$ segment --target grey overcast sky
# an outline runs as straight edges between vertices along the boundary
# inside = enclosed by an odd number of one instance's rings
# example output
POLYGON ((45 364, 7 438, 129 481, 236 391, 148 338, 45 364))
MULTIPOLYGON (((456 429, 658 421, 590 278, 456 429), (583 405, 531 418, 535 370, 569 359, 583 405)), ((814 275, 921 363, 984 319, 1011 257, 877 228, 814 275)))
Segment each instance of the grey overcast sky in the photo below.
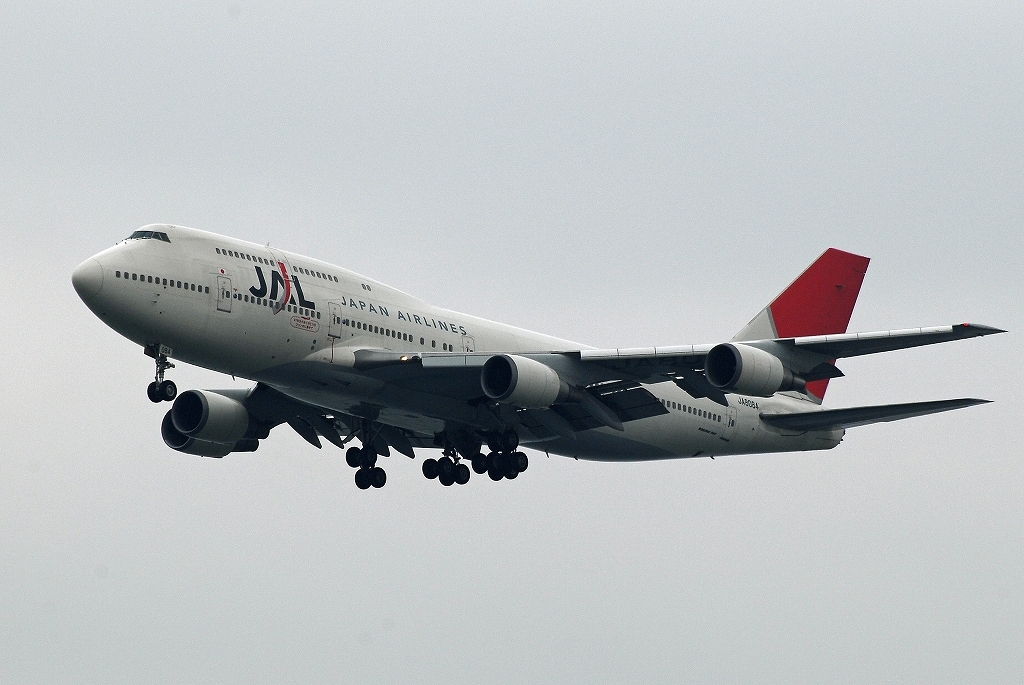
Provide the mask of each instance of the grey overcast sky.
MULTIPOLYGON (((1024 664, 1024 484, 1021 399, 1024 189, 1024 12, 1020 3, 413 3, 58 3, 35 1, 0 6, 0 233, 8 305, 0 311, 0 683, 990 683, 1018 681, 1024 664), (834 406, 976 396, 996 403, 954 413, 855 429, 835 451, 618 465, 533 456, 531 470, 515 481, 444 489, 420 476, 418 463, 392 457, 384 490, 357 492, 339 449, 316 451, 282 427, 256 452, 213 461, 172 453, 159 439, 160 408, 145 399, 152 361, 96 319, 76 297, 69 279, 76 264, 150 222, 172 222, 272 244, 335 262, 446 306, 602 347, 725 341, 827 246, 873 258, 850 329, 869 330, 974 321, 1011 329, 1008 335, 848 361, 825 401, 834 406)), ((184 364, 171 373, 181 389, 244 384, 184 364)))

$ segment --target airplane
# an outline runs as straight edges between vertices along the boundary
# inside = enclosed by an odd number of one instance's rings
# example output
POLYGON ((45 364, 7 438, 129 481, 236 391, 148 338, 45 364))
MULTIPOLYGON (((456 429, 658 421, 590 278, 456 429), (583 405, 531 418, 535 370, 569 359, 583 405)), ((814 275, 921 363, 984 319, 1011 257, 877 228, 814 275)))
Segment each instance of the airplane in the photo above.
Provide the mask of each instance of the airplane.
POLYGON ((78 265, 71 280, 81 299, 105 324, 143 348, 157 368, 147 396, 154 402, 172 401, 159 429, 166 446, 184 454, 220 458, 232 453, 255 451, 273 428, 285 423, 318 449, 322 438, 345 450, 358 489, 383 488, 388 477, 377 458, 396 452, 415 459, 417 449, 439 449, 441 455, 422 460, 422 474, 446 486, 467 484, 471 471, 495 481, 515 479, 530 463, 521 446, 582 460, 635 461, 831 449, 840 444, 847 428, 914 417, 988 402, 970 398, 832 409, 821 406, 830 379, 843 377, 836 360, 1005 332, 989 326, 968 324, 857 333, 846 332, 870 259, 830 247, 728 342, 625 349, 600 349, 433 306, 378 281, 313 258, 192 228, 154 223, 78 265), (178 391, 165 375, 174 365, 172 359, 256 382, 248 389, 178 391))

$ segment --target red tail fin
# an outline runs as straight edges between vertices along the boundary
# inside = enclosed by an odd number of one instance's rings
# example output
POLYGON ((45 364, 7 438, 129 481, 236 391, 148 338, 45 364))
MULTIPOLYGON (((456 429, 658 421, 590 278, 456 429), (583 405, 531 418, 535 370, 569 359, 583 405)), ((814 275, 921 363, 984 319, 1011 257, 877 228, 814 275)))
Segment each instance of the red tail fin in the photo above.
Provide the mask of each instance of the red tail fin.
MULTIPOLYGON (((737 335, 733 340, 744 340, 793 337, 845 333, 870 260, 864 257, 830 247, 737 335)), ((819 400, 824 397, 829 380, 809 382, 806 390, 819 400)))

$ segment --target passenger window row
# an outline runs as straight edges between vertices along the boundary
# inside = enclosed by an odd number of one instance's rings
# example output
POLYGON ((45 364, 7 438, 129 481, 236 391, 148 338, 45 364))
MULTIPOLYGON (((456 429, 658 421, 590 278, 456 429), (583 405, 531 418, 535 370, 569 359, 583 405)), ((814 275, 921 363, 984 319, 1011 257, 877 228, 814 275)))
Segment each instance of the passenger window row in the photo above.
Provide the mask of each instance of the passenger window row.
MULTIPOLYGON (((273 267, 277 267, 272 261, 265 258, 238 251, 218 248, 215 248, 217 254, 227 256, 232 256, 236 258, 258 263, 273 267)), ((318 271, 296 266, 293 268, 303 274, 335 282, 340 282, 337 277, 318 271)))
POLYGON ((717 422, 722 422, 723 418, 721 415, 686 405, 681 404, 670 400, 660 400, 667 408, 685 412, 689 414, 708 419, 717 422))
POLYGON ((137 282, 157 285, 161 285, 165 287, 189 290, 209 294, 209 287, 187 282, 177 281, 173 279, 169 279, 134 273, 115 271, 116 278, 130 279, 137 282))
POLYGON ((335 282, 339 282, 338 277, 317 271, 308 269, 303 267, 295 266, 293 268, 303 274, 322 279, 335 282))
MULTIPOLYGON (((351 319, 342 319, 339 317, 334 317, 334 323, 375 334, 398 339, 408 342, 415 343, 415 338, 413 335, 351 319)), ((446 351, 454 351, 454 346, 443 342, 442 349, 446 351)), ((419 345, 425 346, 425 338, 419 337, 419 345)), ((436 340, 431 340, 431 347, 436 348, 436 340)))
POLYGON ((247 254, 247 253, 224 249, 219 248, 215 248, 217 254, 228 256, 232 256, 236 258, 258 263, 273 267, 276 266, 272 261, 262 257, 247 254))

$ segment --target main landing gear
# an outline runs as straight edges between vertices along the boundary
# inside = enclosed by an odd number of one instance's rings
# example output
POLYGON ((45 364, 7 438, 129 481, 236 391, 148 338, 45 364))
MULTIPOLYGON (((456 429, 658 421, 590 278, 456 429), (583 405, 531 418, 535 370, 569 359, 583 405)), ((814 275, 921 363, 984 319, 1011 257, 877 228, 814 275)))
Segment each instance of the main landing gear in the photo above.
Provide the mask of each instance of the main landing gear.
MULTIPOLYGON (((504 478, 513 479, 528 468, 529 462, 527 455, 516 450, 518 446, 518 436, 513 430, 509 430, 488 438, 488 447, 490 451, 486 456, 479 452, 470 458, 473 472, 479 475, 486 473, 494 482, 504 478)), ((455 484, 464 485, 470 480, 470 469, 465 463, 461 463, 459 455, 452 446, 448 444, 444 451, 444 456, 440 459, 427 459, 423 462, 422 471, 427 479, 436 479, 445 487, 455 484)))
POLYGON ((444 450, 444 456, 438 460, 430 458, 423 461, 422 472, 429 479, 437 479, 442 485, 447 487, 454 484, 465 485, 470 480, 470 471, 468 466, 460 461, 458 453, 451 445, 447 445, 444 450))
POLYGON ((355 478, 356 485, 360 490, 365 490, 371 487, 380 488, 384 486, 387 480, 386 473, 383 468, 376 466, 377 452, 371 445, 362 448, 356 447, 349 448, 346 453, 346 461, 349 466, 356 469, 355 478))
POLYGON ((522 472, 528 469, 529 461, 527 455, 517 450, 519 442, 517 433, 510 430, 503 433, 488 437, 489 454, 485 457, 478 455, 479 459, 474 459, 474 469, 479 473, 486 472, 493 481, 499 481, 503 478, 514 479, 522 472))
POLYGON ((174 382, 163 378, 167 369, 174 368, 174 364, 169 361, 164 346, 155 347, 151 346, 145 348, 146 354, 155 358, 156 369, 155 380, 148 385, 147 394, 150 400, 155 403, 174 400, 177 394, 177 389, 174 382))

